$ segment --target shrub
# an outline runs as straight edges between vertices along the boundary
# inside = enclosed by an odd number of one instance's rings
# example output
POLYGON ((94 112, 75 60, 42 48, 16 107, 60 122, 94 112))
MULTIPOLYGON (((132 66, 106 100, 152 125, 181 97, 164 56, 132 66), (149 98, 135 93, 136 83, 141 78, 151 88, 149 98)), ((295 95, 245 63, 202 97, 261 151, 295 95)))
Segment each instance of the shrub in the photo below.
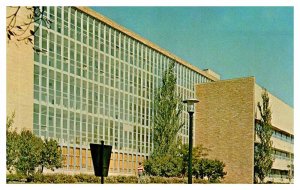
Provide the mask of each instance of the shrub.
POLYGON ((23 180, 24 179, 26 179, 26 176, 22 174, 10 174, 12 173, 6 175, 6 180, 7 182, 12 181, 19 181, 19 182, 23 180))
POLYGON ((75 179, 72 175, 60 174, 44 174, 38 173, 34 175, 33 174, 32 182, 35 183, 53 183, 57 184, 66 183, 75 183, 77 182, 76 177, 75 179))
MULTIPOLYGON (((53 183, 58 184, 67 183, 71 184, 72 183, 100 183, 100 177, 97 177, 93 175, 83 174, 70 175, 64 174, 44 174, 38 173, 34 175, 33 175, 31 181, 33 183, 44 184, 49 184, 53 183)), ((187 183, 187 178, 172 177, 168 178, 167 177, 151 176, 145 176, 141 183, 146 183, 146 184, 150 183, 155 184, 183 184, 187 183)), ((105 178, 105 184, 137 184, 138 180, 136 176, 110 176, 105 178)), ((16 174, 8 174, 7 177, 7 182, 10 183, 15 183, 20 182, 24 179, 24 175, 16 174)), ((199 179, 193 179, 193 183, 208 183, 208 181, 207 180, 199 179)))
POLYGON ((100 183, 100 178, 96 176, 92 175, 84 174, 77 174, 73 176, 75 177, 73 178, 75 178, 77 182, 82 183, 100 183))
POLYGON ((105 183, 114 184, 122 183, 125 184, 123 183, 128 184, 133 184, 138 183, 138 178, 135 176, 110 176, 105 179, 105 183))
POLYGON ((14 167, 16 163, 18 155, 18 151, 19 143, 18 145, 19 136, 17 132, 13 128, 14 119, 15 115, 15 112, 13 112, 11 116, 7 116, 6 125, 6 169, 11 173, 14 169, 14 167))
POLYGON ((197 177, 199 176, 202 180, 205 177, 207 177, 209 181, 213 183, 217 183, 220 182, 221 178, 222 180, 226 174, 224 171, 225 164, 222 162, 218 160, 212 160, 208 159, 204 158, 206 159, 200 159, 198 163, 197 162, 198 170, 193 171, 195 172, 197 177))
POLYGON ((58 143, 54 140, 47 140, 43 141, 40 137, 35 136, 32 132, 24 129, 21 133, 17 133, 12 127, 15 115, 15 112, 9 117, 7 117, 6 130, 6 169, 11 173, 16 172, 22 175, 25 175, 28 181, 33 180, 33 175, 38 171, 37 168, 40 167, 40 172, 42 172, 44 167, 53 170, 62 166, 61 152, 58 148, 58 143))
POLYGON ((20 173, 25 175, 29 177, 26 178, 30 178, 35 172, 35 168, 39 166, 39 162, 41 158, 41 153, 43 146, 43 141, 30 132, 25 130, 26 131, 22 131, 19 137, 19 146, 18 148, 19 156, 15 165, 15 166, 17 173, 20 173))
POLYGON ((41 174, 43 171, 44 167, 53 171, 54 171, 55 168, 61 168, 62 166, 62 159, 61 155, 62 153, 61 149, 58 148, 59 146, 58 142, 56 140, 50 139, 51 140, 45 139, 44 143, 43 141, 43 146, 41 154, 41 159, 40 157, 39 163, 41 167, 41 174))
POLYGON ((159 176, 168 177, 179 176, 181 175, 182 167, 182 162, 180 157, 167 154, 165 155, 158 155, 160 156, 154 155, 149 159, 145 161, 144 166, 145 170, 148 175, 159 176))

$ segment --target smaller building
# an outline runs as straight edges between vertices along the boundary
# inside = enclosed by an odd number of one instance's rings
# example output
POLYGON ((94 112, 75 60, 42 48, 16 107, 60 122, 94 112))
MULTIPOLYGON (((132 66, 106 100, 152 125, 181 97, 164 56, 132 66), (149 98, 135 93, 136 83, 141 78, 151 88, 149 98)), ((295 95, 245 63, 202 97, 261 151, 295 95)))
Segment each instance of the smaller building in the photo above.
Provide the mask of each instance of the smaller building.
MULTIPOLYGON (((226 164, 225 170, 227 173, 224 180, 225 183, 253 183, 254 173, 254 151, 255 143, 258 143, 255 133, 255 127, 256 121, 260 119, 257 104, 258 101, 262 102, 261 96, 262 88, 256 84, 254 77, 249 77, 230 80, 219 81, 202 84, 197 84, 195 88, 195 96, 201 101, 196 105, 195 124, 195 146, 202 144, 210 149, 209 158, 221 160, 226 164)), ((287 183, 289 182, 290 166, 293 162, 294 149, 293 142, 294 137, 293 124, 293 109, 276 97, 269 93, 270 103, 272 114, 272 118, 273 134, 272 138, 274 150, 274 161, 271 173, 265 180, 269 181, 287 183)))

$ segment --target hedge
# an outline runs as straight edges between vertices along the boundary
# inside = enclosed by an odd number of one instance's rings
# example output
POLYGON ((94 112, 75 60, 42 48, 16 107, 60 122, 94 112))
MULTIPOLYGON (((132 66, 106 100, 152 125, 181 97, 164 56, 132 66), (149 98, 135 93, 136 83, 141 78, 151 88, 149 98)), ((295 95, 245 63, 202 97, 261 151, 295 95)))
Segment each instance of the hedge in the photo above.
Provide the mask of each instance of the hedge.
MULTIPOLYGON (((25 176, 24 176, 17 174, 7 174, 7 183, 36 183, 40 184, 45 183, 49 184, 52 183, 58 184, 67 183, 100 183, 100 177, 97 177, 93 175, 83 174, 68 175, 66 174, 36 174, 27 180, 25 176)), ((187 183, 187 178, 170 177, 170 178, 155 176, 144 176, 142 180, 143 183, 169 184, 177 184, 175 183, 182 184, 187 183)), ((105 177, 105 181, 103 181, 107 184, 137 184, 139 179, 135 176, 108 176, 110 177, 105 177)), ((193 179, 193 183, 208 183, 207 180, 195 179, 193 179)))

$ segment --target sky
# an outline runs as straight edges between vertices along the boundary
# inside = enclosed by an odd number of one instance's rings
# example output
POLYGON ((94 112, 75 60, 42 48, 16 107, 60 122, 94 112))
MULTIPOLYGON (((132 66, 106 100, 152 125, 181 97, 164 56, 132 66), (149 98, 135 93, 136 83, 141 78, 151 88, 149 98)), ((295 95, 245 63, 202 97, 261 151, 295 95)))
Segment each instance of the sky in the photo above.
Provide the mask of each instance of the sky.
POLYGON ((294 29, 293 22, 293 7, 91 7, 91 8, 121 25, 147 39, 177 56, 201 69, 210 69, 221 75, 222 80, 242 77, 255 76, 257 84, 265 88, 271 93, 292 107, 294 106, 294 82, 293 69, 294 71, 293 58, 293 34, 294 29))
MULTIPOLYGON (((120 8, 100 7, 100 13, 178 56, 202 69, 210 68, 219 73, 223 79, 251 76, 255 76, 258 84, 265 87, 273 94, 292 106, 294 104, 293 93, 293 9, 276 7, 268 8, 253 8, 249 7, 241 8, 208 8, 195 7, 175 8, 136 8, 126 7, 120 8)), ((271 1, 267 3, 262 0, 244 0, 242 1, 234 1, 226 5, 266 6, 295 5, 295 20, 300 18, 299 1, 271 1)), ((47 5, 84 5, 96 5, 100 3, 107 5, 117 5, 116 1, 105 0, 101 1, 93 0, 64 1, 47 1, 47 5)), ((0 12, 1 18, 5 17, 6 10, 5 6, 14 5, 24 5, 37 4, 36 0, 12 0, 10 1, 0 1, 0 12)), ((0 64, 0 87, 2 91, 0 98, 1 105, 6 105, 6 64, 0 64)), ((204 188, 209 189, 242 189, 254 189, 249 185, 232 185, 226 186, 212 185, 204 188)), ((5 154, 0 154, 0 171, 0 182, 5 183, 5 154)), ((218 0, 202 0, 198 4, 225 5, 218 0)), ((5 19, 1 19, 0 31, 4 42, 6 38, 5 27, 5 19)), ((0 144, 1 150, 5 150, 5 131, 1 130, 0 144)), ((163 5, 164 1, 158 0, 147 1, 139 0, 134 3, 141 5, 139 2, 158 4, 163 5)), ((299 107, 299 89, 295 88, 295 107, 299 107)), ((20 186, 20 189, 41 189, 40 185, 35 186, 20 186)), ((295 34, 299 41, 299 22, 295 22, 295 34)), ((0 52, 2 63, 6 63, 6 50, 0 52)), ((1 127, 5 125, 6 114, 0 114, 1 127)), ((166 185, 163 189, 178 189, 178 185, 174 186, 166 185)), ((147 185, 142 189, 150 189, 157 188, 157 186, 147 185)), ((16 189, 16 186, 6 185, 4 189, 16 189)), ((0 106, 0 113, 6 113, 5 106, 0 106)), ((184 0, 190 5, 200 1, 184 0)), ((42 189, 53 189, 53 186, 43 185, 42 189)), ((299 126, 299 118, 295 116, 295 126, 299 126)), ((98 185, 89 185, 89 189, 97 189, 98 185)), ((171 3, 180 4, 181 0, 173 0, 171 3)), ((107 185, 106 189, 115 189, 115 186, 107 185)), ((299 177, 299 173, 295 172, 295 182, 299 177)), ((5 50, 5 43, 1 43, 1 49, 5 50)), ((295 75, 295 81, 299 83, 299 76, 295 75)), ((295 170, 299 171, 299 164, 295 164, 295 170)), ((58 189, 67 187, 63 185, 57 185, 58 189)), ((295 109, 295 115, 299 115, 299 109, 295 109)), ((297 150, 294 158, 300 158, 297 150)), ((288 187, 296 190, 298 185, 288 187)), ((266 189, 262 186, 257 186, 256 189, 266 189)), ((296 137, 295 146, 300 145, 296 137)), ((130 186, 131 189, 137 189, 141 187, 130 186)), ((295 54, 296 63, 300 56, 295 54)), ((295 64, 295 70, 299 69, 299 65, 295 64)), ((119 0, 125 3, 129 0, 119 0)), ((298 127, 294 127, 297 133, 298 127)))

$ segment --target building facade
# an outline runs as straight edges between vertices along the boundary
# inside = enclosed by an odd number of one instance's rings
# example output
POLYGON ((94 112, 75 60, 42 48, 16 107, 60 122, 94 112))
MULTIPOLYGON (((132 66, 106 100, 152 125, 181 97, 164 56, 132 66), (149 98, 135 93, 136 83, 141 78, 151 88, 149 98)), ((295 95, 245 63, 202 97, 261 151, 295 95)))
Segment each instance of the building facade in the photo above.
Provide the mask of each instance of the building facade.
MULTIPOLYGON (((255 126, 260 118, 260 114, 256 104, 262 101, 261 94, 263 89, 256 84, 254 77, 219 81, 196 85, 195 90, 196 98, 201 100, 196 106, 195 121, 196 135, 195 133, 196 145, 203 144, 210 149, 209 154, 210 158, 223 161, 226 165, 225 170, 227 174, 224 182, 229 183, 253 183, 254 175, 254 152, 255 144, 259 143, 258 139, 255 134, 255 126)), ((289 166, 294 164, 294 150, 293 109, 268 92, 270 100, 270 105, 272 113, 272 123, 273 135, 271 139, 273 141, 274 157, 274 161, 270 175, 264 181, 269 181, 283 183, 294 182, 289 180, 291 169, 289 166)))
MULTIPOLYGON (((45 11, 46 15, 53 23, 50 28, 44 22, 35 24, 32 29, 37 31, 34 37, 34 48, 43 51, 39 52, 33 50, 31 46, 23 44, 22 48, 15 46, 13 40, 7 43, 7 113, 16 112, 15 126, 31 130, 37 135, 44 138, 54 138, 60 143, 64 160, 62 172, 93 172, 89 143, 98 143, 102 140, 113 147, 110 166, 109 174, 135 174, 138 162, 144 160, 152 150, 152 137, 153 111, 151 106, 154 96, 154 90, 159 87, 163 73, 167 68, 169 62, 175 61, 175 71, 177 78, 177 91, 183 98, 194 97, 194 84, 219 80, 219 76, 209 70, 204 71, 197 68, 117 24, 89 8, 81 7, 46 7, 45 11)), ((188 113, 182 113, 182 119, 186 124, 180 132, 183 142, 188 142, 188 113)), ((26 11, 20 15, 20 22, 26 20, 26 11)), ((7 15, 11 11, 8 7, 7 15)))
MULTIPOLYGON (((113 147, 110 166, 109 174, 134 175, 139 162, 149 156, 153 146, 152 137, 153 115, 152 104, 154 100, 154 90, 160 86, 163 73, 167 68, 169 62, 175 61, 175 73, 177 77, 177 92, 183 99, 194 97, 201 101, 196 105, 194 136, 194 145, 202 144, 210 149, 209 157, 218 159, 225 162, 227 174, 225 178, 225 183, 253 183, 254 149, 256 141, 255 132, 255 122, 259 117, 256 106, 257 102, 261 100, 261 87, 257 86, 253 77, 240 79, 221 81, 219 75, 208 69, 202 70, 192 65, 94 11, 84 7, 45 7, 46 16, 53 21, 51 28, 46 27, 46 23, 36 23, 29 29, 37 31, 33 40, 34 48, 43 52, 34 51, 31 45, 17 42, 12 39, 7 42, 7 115, 14 111, 16 115, 14 125, 19 130, 26 129, 43 138, 55 138, 59 143, 63 153, 64 163, 61 172, 70 173, 82 172, 86 173, 93 172, 89 143, 98 143, 102 140, 113 147)), ((271 174, 267 180, 278 182, 288 182, 289 169, 287 166, 293 163, 293 109, 288 106, 277 98, 270 94, 272 116, 274 151, 275 160, 271 174)), ((179 133, 184 143, 188 143, 188 115, 185 111, 182 115, 185 125, 179 133)), ((27 21, 28 10, 21 8, 17 23, 22 24, 27 21)), ((7 16, 15 11, 8 7, 7 16)))

